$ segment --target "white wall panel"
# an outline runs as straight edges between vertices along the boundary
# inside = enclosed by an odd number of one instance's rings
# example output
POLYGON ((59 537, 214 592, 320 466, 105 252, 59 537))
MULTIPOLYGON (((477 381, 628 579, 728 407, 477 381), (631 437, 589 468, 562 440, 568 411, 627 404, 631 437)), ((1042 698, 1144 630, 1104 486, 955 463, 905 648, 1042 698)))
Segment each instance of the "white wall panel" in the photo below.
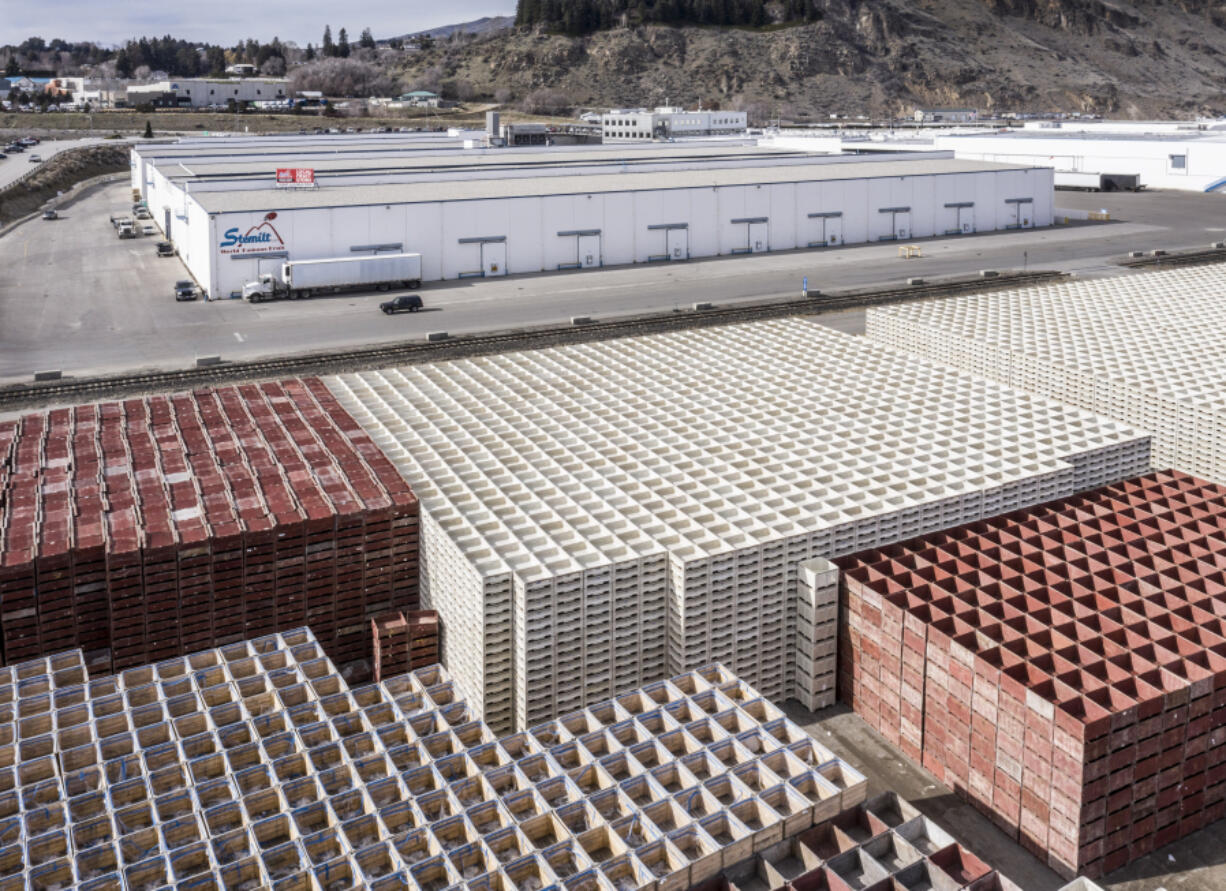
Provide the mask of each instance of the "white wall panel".
MULTIPOLYGON (((1031 216, 1037 225, 1050 225, 1052 208, 1050 171, 1002 171, 778 184, 666 189, 635 192, 499 198, 468 201, 298 209, 278 212, 275 224, 294 260, 348 255, 355 244, 402 243, 405 251, 422 253, 423 281, 450 279, 480 270, 480 246, 459 243, 462 239, 506 236, 506 268, 511 274, 547 271, 575 261, 573 238, 558 238, 558 231, 600 229, 603 266, 641 263, 666 252, 666 234, 650 225, 686 223, 689 257, 726 255, 746 248, 747 226, 732 219, 768 218, 770 250, 802 249, 814 238, 809 213, 841 211, 841 240, 848 244, 876 241, 891 234, 891 215, 879 213, 881 207, 911 207, 908 238, 944 234, 944 202, 951 200, 974 200, 977 232, 1003 228, 1012 216, 1005 197, 1034 197, 1031 216)), ((221 294, 237 290, 254 274, 254 265, 220 256, 214 290, 221 294)), ((263 212, 217 214, 217 233, 236 227, 244 232, 264 218, 263 212)), ((168 183, 165 194, 182 196, 168 183)), ((328 192, 341 200, 344 191, 328 192)))

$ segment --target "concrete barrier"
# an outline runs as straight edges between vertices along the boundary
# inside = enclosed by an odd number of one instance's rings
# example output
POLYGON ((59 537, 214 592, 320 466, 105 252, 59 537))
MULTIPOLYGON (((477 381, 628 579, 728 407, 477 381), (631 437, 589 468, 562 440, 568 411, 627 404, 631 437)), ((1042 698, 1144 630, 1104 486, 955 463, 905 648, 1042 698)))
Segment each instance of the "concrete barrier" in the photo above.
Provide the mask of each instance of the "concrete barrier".
POLYGON ((58 370, 45 370, 34 372, 34 379, 36 382, 47 381, 54 381, 62 379, 62 371, 58 370))
POLYGON ((218 355, 211 355, 207 356, 196 356, 196 367, 205 367, 216 366, 222 364, 222 358, 218 355))
POLYGON ((427 335, 427 341, 440 341, 447 340, 449 336, 448 332, 443 331, 441 332, 429 332, 427 335))

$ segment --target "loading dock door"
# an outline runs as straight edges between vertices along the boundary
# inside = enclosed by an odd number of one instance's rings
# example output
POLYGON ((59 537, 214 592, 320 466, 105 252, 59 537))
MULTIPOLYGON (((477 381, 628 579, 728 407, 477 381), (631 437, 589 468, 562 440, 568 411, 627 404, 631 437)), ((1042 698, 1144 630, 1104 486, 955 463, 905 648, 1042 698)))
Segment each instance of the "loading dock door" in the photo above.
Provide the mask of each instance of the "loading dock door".
POLYGON ((171 209, 168 207, 164 209, 164 235, 167 240, 172 240, 171 227, 172 214, 171 209))
POLYGON ((504 240, 499 242, 486 242, 481 245, 483 275, 488 277, 506 276, 506 245, 504 240))
POLYGON ((558 264, 558 269, 585 268, 594 268, 602 265, 601 248, 601 230, 597 229, 590 230, 567 230, 557 232, 558 236, 562 238, 573 238, 575 245, 574 260, 558 264))
POLYGON ((506 236, 488 236, 463 238, 458 240, 459 244, 469 246, 464 263, 465 268, 458 272, 458 278, 488 277, 506 276, 506 236))
POLYGON ((970 234, 974 232, 974 202, 952 202, 944 205, 947 211, 946 216, 948 224, 945 230, 945 235, 970 234))
POLYGON ((688 228, 672 228, 667 230, 667 252, 669 260, 683 260, 688 259, 688 228))
POLYGON ((601 238, 598 234, 586 235, 578 237, 578 253, 580 265, 584 268, 593 268, 601 265, 601 238))
POLYGON ((894 207, 879 208, 879 213, 884 215, 888 213, 890 221, 890 229, 878 239, 882 241, 904 240, 910 237, 910 206, 894 207))
POLYGON ((768 224, 765 222, 759 222, 749 224, 749 235, 750 251, 755 253, 769 251, 768 230, 768 224))
POLYGON ((745 240, 743 246, 739 245, 732 248, 732 254, 767 252, 769 247, 768 218, 763 217, 757 218, 740 218, 731 220, 732 225, 743 225, 745 229, 745 240))
POLYGON ((648 255, 647 260, 651 262, 658 261, 679 261, 688 259, 688 223, 666 223, 664 224, 652 224, 647 227, 650 232, 662 232, 664 236, 662 244, 653 238, 653 246, 656 250, 648 255), (662 254, 656 244, 663 248, 662 254))
POLYGON ((1033 198, 1018 198, 1006 199, 1006 204, 1010 206, 1010 211, 1007 217, 1006 229, 1025 229, 1034 227, 1033 198))
POLYGON ((842 211, 812 213, 807 216, 811 219, 810 229, 811 239, 808 243, 807 247, 815 247, 834 246, 842 243, 842 211))

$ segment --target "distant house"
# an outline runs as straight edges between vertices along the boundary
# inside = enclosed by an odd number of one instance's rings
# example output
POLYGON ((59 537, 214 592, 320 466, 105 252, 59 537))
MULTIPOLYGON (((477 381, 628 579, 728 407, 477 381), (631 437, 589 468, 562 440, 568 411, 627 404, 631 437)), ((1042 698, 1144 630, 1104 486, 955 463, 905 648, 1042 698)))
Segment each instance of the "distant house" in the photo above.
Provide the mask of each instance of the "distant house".
POLYGON ((914 113, 914 120, 918 123, 970 123, 978 120, 978 111, 974 109, 923 109, 917 108, 914 113))
POLYGON ((7 85, 10 90, 16 90, 26 94, 30 94, 43 91, 51 83, 51 78, 43 77, 33 78, 25 76, 17 76, 7 78, 7 85))
POLYGON ((403 94, 399 97, 399 101, 411 107, 429 107, 433 108, 444 107, 446 103, 438 94, 428 91, 422 90, 418 90, 403 94))

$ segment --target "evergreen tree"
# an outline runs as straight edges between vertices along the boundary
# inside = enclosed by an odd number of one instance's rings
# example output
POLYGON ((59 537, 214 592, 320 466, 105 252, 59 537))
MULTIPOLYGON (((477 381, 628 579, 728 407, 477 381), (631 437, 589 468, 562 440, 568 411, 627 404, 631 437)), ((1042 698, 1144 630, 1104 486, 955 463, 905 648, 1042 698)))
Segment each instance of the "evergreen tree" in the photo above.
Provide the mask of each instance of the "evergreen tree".
POLYGON ((346 29, 342 27, 338 34, 335 53, 338 57, 345 58, 349 57, 350 53, 350 46, 348 41, 346 29))
POLYGON ((120 49, 115 58, 116 66, 116 70, 121 78, 130 78, 134 69, 134 65, 130 56, 126 49, 120 49))
POLYGON ((360 36, 359 47, 373 49, 377 46, 370 28, 368 27, 363 29, 360 36))
POLYGON ((324 57, 331 57, 337 55, 336 51, 336 47, 332 37, 330 26, 326 24, 321 45, 321 52, 324 57))
POLYGON ((316 57, 316 53, 315 49, 311 43, 308 43, 304 56, 305 61, 313 61, 316 57))
POLYGON ((5 76, 10 77, 15 77, 21 75, 21 69, 15 54, 10 54, 5 69, 5 76))
POLYGON ((154 135, 150 120, 147 119, 145 129, 143 134, 143 138, 147 139, 151 139, 154 135))

